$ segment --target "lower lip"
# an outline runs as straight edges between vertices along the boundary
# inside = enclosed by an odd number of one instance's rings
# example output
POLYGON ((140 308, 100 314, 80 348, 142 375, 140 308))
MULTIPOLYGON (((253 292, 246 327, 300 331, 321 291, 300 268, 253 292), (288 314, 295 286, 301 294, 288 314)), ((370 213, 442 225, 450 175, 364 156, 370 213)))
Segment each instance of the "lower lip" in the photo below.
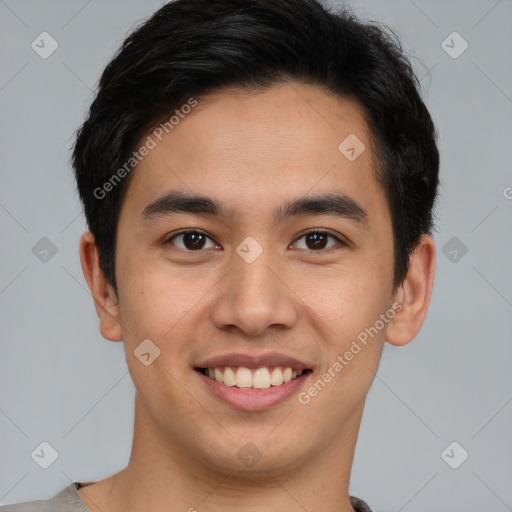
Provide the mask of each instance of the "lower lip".
POLYGON ((308 378, 311 372, 306 373, 286 383, 264 389, 246 388, 239 388, 235 386, 227 386, 205 375, 199 371, 195 371, 201 379, 215 395, 233 407, 246 411, 259 411, 271 408, 279 404, 298 392, 308 378))

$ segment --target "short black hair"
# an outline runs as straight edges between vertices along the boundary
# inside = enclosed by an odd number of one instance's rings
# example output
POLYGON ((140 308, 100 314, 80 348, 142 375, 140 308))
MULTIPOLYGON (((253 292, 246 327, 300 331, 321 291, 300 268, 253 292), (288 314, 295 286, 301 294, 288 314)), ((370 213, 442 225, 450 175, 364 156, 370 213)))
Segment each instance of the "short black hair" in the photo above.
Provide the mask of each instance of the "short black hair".
POLYGON ((437 194, 439 159, 435 127, 419 92, 420 84, 396 35, 389 28, 374 22, 363 22, 346 7, 334 12, 315 0, 175 0, 164 5, 129 35, 105 69, 99 81, 97 93, 85 121, 77 131, 72 156, 72 163, 88 226, 95 238, 102 272, 117 293, 115 273, 116 235, 120 209, 131 175, 126 165, 149 128, 194 98, 228 86, 236 86, 250 90, 264 90, 273 85, 289 81, 315 85, 342 98, 355 100, 362 106, 371 130, 378 164, 375 175, 383 187, 390 210, 393 230, 394 260, 393 284, 396 290, 407 274, 410 254, 417 245, 422 234, 431 234, 433 227, 433 209, 437 194))

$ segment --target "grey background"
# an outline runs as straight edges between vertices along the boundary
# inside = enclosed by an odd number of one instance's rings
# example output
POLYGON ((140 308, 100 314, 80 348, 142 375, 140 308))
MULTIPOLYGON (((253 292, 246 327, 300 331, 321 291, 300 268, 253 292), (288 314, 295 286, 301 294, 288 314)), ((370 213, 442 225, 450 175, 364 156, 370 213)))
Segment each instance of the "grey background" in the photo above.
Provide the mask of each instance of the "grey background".
MULTIPOLYGON (((396 30, 422 79, 424 96, 440 134, 442 188, 437 215, 437 276, 430 310, 422 331, 411 344, 400 348, 386 345, 377 377, 369 393, 354 462, 350 492, 366 500, 376 511, 512 510, 512 314, 512 199, 510 161, 512 136, 512 2, 508 0, 450 1, 370 0, 350 2, 356 13, 367 19, 384 21, 396 30), (455 440, 469 453, 469 458, 456 470, 447 465, 440 453, 455 440), (440 43, 455 30, 470 44, 459 58, 449 57, 440 43)), ((72 481, 98 480, 118 471, 128 463, 132 436, 134 388, 128 373, 122 344, 105 341, 99 333, 96 314, 79 265, 78 243, 85 226, 70 169, 68 148, 90 102, 98 76, 128 31, 164 3, 156 0, 66 1, 0 0, 0 224, 2 240, 0 275, 1 339, 0 376, 0 505, 50 497, 72 481), (30 454, 45 440, 58 451, 58 458, 46 471, 33 461, 30 454), (30 46, 42 31, 48 31, 60 46, 51 56, 43 60, 30 46), (45 236, 58 250, 41 262, 31 250, 45 236)), ((460 448, 450 453, 452 462, 460 456, 460 448)), ((448 41, 454 52, 462 41, 448 41)))

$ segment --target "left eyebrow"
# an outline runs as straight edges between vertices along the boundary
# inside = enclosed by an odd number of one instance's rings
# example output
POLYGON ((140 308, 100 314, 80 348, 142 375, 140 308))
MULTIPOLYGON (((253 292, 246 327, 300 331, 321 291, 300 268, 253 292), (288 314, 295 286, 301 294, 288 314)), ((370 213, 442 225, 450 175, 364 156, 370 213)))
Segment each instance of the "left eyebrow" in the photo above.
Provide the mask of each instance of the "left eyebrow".
MULTIPOLYGON (((305 215, 332 215, 353 221, 368 228, 368 213, 353 199, 344 193, 334 192, 333 193, 310 196, 288 201, 273 210, 273 217, 275 224, 294 216, 305 215)), ((197 214, 218 217, 233 216, 236 212, 227 209, 221 202, 206 196, 176 191, 172 191, 165 194, 144 208, 142 215, 143 219, 148 221, 156 217, 166 216, 177 213, 197 214)))
POLYGON ((334 192, 333 193, 310 196, 286 202, 274 211, 274 221, 277 223, 292 216, 303 215, 332 215, 351 220, 368 228, 368 212, 353 199, 345 194, 334 192))

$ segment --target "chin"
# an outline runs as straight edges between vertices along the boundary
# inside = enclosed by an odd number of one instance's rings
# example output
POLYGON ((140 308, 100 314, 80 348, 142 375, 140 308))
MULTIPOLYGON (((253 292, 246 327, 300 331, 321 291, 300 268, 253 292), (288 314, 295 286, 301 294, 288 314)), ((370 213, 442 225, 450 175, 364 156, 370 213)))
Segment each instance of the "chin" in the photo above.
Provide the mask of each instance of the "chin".
MULTIPOLYGON (((270 474, 284 473, 297 470, 301 465, 300 461, 307 462, 308 458, 305 453, 298 452, 298 444, 290 436, 286 435, 287 444, 282 436, 275 435, 271 440, 272 434, 265 433, 257 437, 246 435, 235 434, 223 447, 212 447, 212 443, 208 443, 211 448, 208 453, 204 453, 205 444, 203 444, 197 453, 203 452, 201 460, 214 470, 224 474, 229 473, 245 478, 268 478, 270 474)), ((310 451, 314 453, 314 447, 310 447, 310 451)))

